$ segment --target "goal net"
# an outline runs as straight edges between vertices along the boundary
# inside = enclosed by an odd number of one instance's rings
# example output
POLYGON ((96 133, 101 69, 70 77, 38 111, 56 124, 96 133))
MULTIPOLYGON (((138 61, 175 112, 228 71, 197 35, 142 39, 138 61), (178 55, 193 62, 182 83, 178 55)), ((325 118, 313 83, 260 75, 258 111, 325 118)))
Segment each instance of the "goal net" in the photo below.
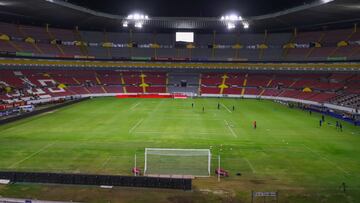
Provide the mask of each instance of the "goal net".
POLYGON ((211 153, 209 149, 174 149, 152 148, 145 148, 145 162, 144 175, 186 175, 198 177, 206 177, 210 176, 211 157, 211 153))

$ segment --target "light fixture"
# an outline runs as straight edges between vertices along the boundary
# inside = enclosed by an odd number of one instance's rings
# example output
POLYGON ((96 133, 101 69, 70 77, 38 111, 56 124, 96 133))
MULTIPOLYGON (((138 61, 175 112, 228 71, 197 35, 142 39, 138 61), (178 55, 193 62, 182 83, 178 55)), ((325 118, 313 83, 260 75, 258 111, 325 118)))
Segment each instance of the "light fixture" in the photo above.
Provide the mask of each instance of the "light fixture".
POLYGON ((249 23, 247 22, 243 22, 243 25, 244 29, 248 29, 249 27, 249 23))
POLYGON ((236 15, 230 15, 229 18, 231 21, 235 21, 239 19, 238 18, 236 15))
POLYGON ((230 29, 235 29, 237 25, 242 24, 245 30, 249 28, 249 23, 244 21, 246 20, 242 18, 242 16, 234 14, 229 14, 220 17, 220 21, 224 22, 224 23, 227 27, 227 29, 232 30, 230 29))
POLYGON ((138 13, 134 14, 133 18, 135 19, 133 20, 139 20, 140 18, 140 14, 136 14, 138 13))
POLYGON ((149 18, 149 16, 141 13, 132 13, 134 14, 129 14, 127 17, 128 20, 148 20, 149 18))
POLYGON ((334 0, 321 0, 322 3, 325 4, 333 1, 334 0))
POLYGON ((136 28, 142 28, 143 26, 144 25, 140 22, 136 22, 135 25, 136 28))
POLYGON ((238 16, 234 14, 230 14, 230 15, 221 16, 220 20, 223 21, 241 21, 244 19, 240 16, 238 16))
POLYGON ((132 24, 137 28, 142 28, 144 24, 148 19, 149 21, 149 16, 142 13, 131 13, 133 14, 129 14, 126 18, 126 21, 123 22, 123 27, 127 27, 132 24))
POLYGON ((128 22, 126 21, 124 22, 123 23, 123 27, 128 27, 128 22))
POLYGON ((227 22, 227 27, 229 30, 234 29, 236 28, 235 24, 230 22, 228 24, 227 22))

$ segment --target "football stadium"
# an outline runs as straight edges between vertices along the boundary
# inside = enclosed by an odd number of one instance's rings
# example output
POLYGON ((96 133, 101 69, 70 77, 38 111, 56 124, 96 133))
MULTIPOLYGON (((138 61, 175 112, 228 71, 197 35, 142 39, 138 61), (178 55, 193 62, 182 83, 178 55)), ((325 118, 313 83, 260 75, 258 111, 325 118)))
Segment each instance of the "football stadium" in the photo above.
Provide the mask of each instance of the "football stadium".
POLYGON ((268 1, 230 0, 186 1, 145 0, 127 1, 105 0, 101 1, 79 0, 0 0, 0 202, 15 203, 48 202, 120 202, 197 203, 204 202, 349 203, 360 202, 360 0, 278 0, 268 1))

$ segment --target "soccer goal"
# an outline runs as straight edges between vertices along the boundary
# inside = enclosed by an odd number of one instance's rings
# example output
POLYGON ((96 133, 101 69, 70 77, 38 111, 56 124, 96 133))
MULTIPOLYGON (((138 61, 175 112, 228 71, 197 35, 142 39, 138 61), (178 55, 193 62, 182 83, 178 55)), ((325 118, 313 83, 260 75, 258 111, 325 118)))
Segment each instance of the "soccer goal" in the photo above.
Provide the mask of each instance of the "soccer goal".
POLYGON ((175 149, 153 148, 145 148, 145 160, 144 175, 178 175, 200 177, 209 177, 211 173, 211 153, 209 149, 175 149))

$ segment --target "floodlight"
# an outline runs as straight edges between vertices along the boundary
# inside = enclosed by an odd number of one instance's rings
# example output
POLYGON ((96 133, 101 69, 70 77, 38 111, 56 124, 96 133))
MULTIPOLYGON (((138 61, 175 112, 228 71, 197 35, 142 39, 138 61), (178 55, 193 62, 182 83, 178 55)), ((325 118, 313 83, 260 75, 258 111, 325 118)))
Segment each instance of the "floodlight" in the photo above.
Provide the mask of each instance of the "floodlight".
POLYGON ((140 22, 136 22, 135 25, 136 28, 142 28, 143 26, 144 25, 140 22))
POLYGON ((235 24, 234 23, 230 23, 230 21, 227 25, 227 27, 229 30, 232 29, 236 28, 235 24))
POLYGON ((243 25, 245 29, 249 28, 249 24, 247 23, 244 24, 244 20, 241 15, 237 15, 233 13, 234 14, 225 15, 221 16, 220 20, 224 22, 227 27, 227 29, 235 29, 238 24, 243 24, 243 25))
POLYGON ((235 21, 239 19, 238 18, 236 15, 233 14, 229 16, 229 18, 231 21, 235 21))
POLYGON ((144 24, 144 20, 145 21, 149 19, 149 16, 144 14, 145 13, 131 13, 133 14, 129 14, 126 19, 128 20, 124 22, 123 23, 123 27, 127 27, 132 24, 134 27, 138 28, 142 28, 144 24))
POLYGON ((134 19, 136 20, 140 19, 140 15, 136 13, 135 15, 134 13, 134 19))
POLYGON ((127 18, 127 19, 132 20, 140 20, 149 19, 149 16, 142 13, 131 13, 133 14, 129 14, 127 18))
POLYGON ((243 25, 244 29, 248 29, 249 27, 249 23, 247 22, 243 22, 243 25))
POLYGON ((321 2, 325 4, 330 2, 334 0, 321 0, 321 2))
POLYGON ((221 20, 232 21, 241 21, 244 19, 240 16, 238 16, 234 14, 230 14, 232 15, 226 15, 221 17, 221 20))

